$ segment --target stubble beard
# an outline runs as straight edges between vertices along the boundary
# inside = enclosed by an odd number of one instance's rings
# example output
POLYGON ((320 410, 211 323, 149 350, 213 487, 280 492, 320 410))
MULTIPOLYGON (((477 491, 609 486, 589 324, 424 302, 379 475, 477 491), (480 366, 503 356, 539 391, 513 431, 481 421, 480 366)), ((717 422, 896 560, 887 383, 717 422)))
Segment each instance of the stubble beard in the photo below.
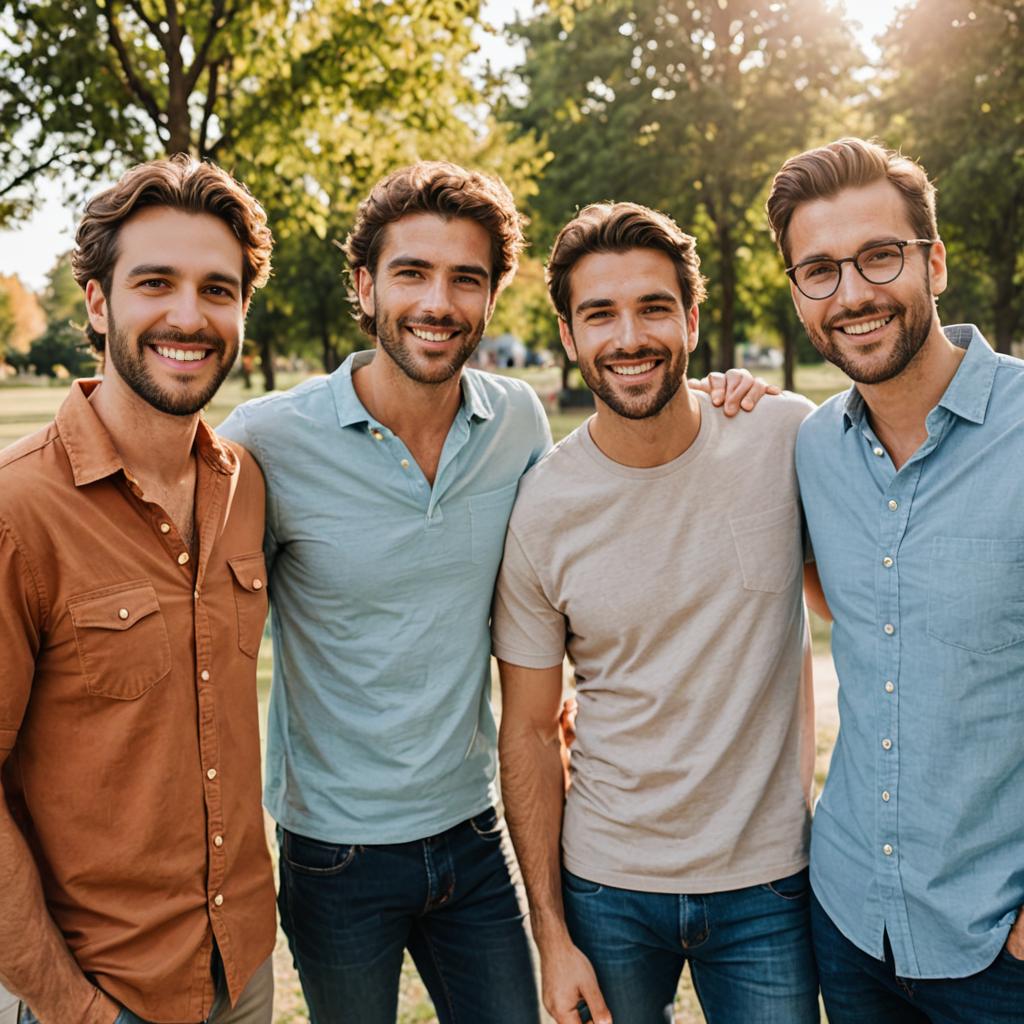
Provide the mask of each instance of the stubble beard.
MULTIPOLYGON (((111 360, 119 375, 135 394, 159 412, 175 416, 190 416, 202 410, 214 396, 227 376, 237 354, 237 343, 230 358, 226 358, 226 345, 222 339, 212 334, 201 333, 187 334, 170 331, 147 331, 142 333, 133 344, 124 333, 117 329, 112 310, 108 310, 108 332, 106 338, 106 356, 111 360), (145 350, 148 345, 165 342, 169 346, 200 342, 212 345, 217 363, 216 372, 209 382, 198 390, 184 387, 177 394, 163 388, 156 382, 145 363, 145 350)), ((193 383, 189 377, 183 383, 193 383)))
MULTIPOLYGON (((673 360, 667 350, 648 348, 633 352, 616 352, 603 356, 592 364, 578 359, 578 367, 585 382, 594 394, 616 414, 626 419, 639 420, 657 416, 678 392, 686 373, 688 362, 688 353, 685 348, 673 360), (665 359, 662 381, 652 395, 647 384, 629 386, 627 377, 620 378, 625 385, 617 388, 601 369, 607 363, 619 360, 641 360, 645 358, 665 359)), ((608 369, 607 374, 615 373, 608 369)))
POLYGON ((486 320, 482 320, 474 326, 467 322, 459 322, 450 317, 438 318, 428 316, 418 317, 413 322, 420 326, 452 330, 459 330, 463 339, 454 353, 424 354, 418 358, 403 339, 402 332, 410 321, 406 318, 391 318, 383 310, 376 315, 376 337, 385 352, 407 377, 418 383, 429 384, 442 384, 457 375, 476 349, 486 327, 486 320))

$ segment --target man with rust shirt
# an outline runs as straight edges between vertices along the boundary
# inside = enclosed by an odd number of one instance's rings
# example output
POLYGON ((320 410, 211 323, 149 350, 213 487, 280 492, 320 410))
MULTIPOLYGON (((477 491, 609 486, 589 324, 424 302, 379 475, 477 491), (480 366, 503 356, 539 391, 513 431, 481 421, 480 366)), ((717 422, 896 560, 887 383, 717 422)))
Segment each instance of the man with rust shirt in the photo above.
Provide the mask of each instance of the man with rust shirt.
POLYGON ((262 475, 243 448, 217 438, 199 417, 235 359, 250 295, 267 280, 272 242, 263 211, 244 187, 216 167, 178 157, 137 167, 89 203, 77 235, 73 266, 86 295, 90 340, 106 356, 104 380, 76 382, 51 425, 0 453, 0 901, 0 981, 22 999, 21 1020, 49 1024, 134 1024, 140 1022, 270 1023, 273 985, 270 959, 275 937, 274 892, 260 804, 255 662, 266 611, 262 475))

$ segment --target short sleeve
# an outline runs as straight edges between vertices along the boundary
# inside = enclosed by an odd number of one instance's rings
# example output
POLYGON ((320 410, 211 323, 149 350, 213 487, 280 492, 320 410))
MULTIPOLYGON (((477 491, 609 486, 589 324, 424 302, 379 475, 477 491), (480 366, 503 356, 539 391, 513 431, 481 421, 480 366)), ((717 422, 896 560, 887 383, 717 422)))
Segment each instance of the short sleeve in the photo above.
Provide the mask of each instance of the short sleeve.
POLYGON ((528 464, 530 468, 545 455, 551 448, 553 444, 549 421, 539 398, 534 390, 530 387, 529 392, 531 398, 535 424, 535 441, 528 464))
POLYGON ((0 522, 0 649, 3 653, 0 663, 0 752, 5 753, 13 749, 30 696, 36 660, 40 647, 42 608, 37 586, 25 557, 10 529, 0 522))
POLYGON ((492 645, 495 656, 508 663, 528 668, 543 669, 560 664, 565 654, 566 618, 549 602, 538 575, 513 532, 509 530, 506 537, 504 556, 496 586, 492 619, 492 645))

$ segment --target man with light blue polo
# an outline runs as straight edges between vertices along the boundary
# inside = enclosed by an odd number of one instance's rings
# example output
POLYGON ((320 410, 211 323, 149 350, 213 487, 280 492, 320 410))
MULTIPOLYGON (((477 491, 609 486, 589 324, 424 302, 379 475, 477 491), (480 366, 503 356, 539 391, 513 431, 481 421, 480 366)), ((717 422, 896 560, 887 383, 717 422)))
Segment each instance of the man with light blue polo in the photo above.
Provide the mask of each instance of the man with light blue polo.
POLYGON ((856 383, 805 420, 796 447, 800 488, 823 589, 834 618, 832 645, 839 678, 840 729, 827 782, 814 817, 811 861, 813 938, 830 1024, 1021 1023, 1024 1015, 1024 567, 1024 362, 994 353, 974 326, 941 327, 935 301, 947 284, 946 252, 937 232, 933 187, 919 164, 874 143, 845 139, 790 159, 777 174, 768 203, 769 219, 787 267, 794 302, 812 343, 856 383))

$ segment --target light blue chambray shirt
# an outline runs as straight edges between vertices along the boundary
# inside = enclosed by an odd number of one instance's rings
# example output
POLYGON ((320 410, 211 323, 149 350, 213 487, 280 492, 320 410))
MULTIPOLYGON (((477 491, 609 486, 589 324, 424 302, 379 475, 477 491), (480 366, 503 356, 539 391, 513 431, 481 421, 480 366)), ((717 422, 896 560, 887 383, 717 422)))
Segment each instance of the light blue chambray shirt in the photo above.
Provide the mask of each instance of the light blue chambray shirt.
POLYGON ((796 449, 802 498, 824 592, 834 616, 832 647, 839 679, 840 731, 812 831, 811 878, 815 893, 839 929, 864 952, 883 960, 883 932, 890 938, 897 975, 914 978, 963 977, 984 969, 999 953, 1024 898, 1024 362, 994 353, 974 326, 946 327, 948 338, 968 351, 938 405, 927 415, 927 439, 898 472, 872 429, 864 402, 855 388, 828 401, 803 423, 796 449))
POLYGON ((217 432, 246 446, 262 467, 268 489, 266 549, 273 616, 274 668, 269 717, 264 801, 272 816, 286 829, 328 842, 381 844, 410 841, 433 835, 486 809, 495 797, 496 731, 489 700, 489 611, 506 528, 520 477, 551 445, 547 418, 533 390, 521 381, 467 369, 462 375, 462 401, 444 445, 432 489, 401 439, 368 413, 353 390, 352 372, 372 360, 373 351, 353 354, 334 374, 239 406, 217 432))

